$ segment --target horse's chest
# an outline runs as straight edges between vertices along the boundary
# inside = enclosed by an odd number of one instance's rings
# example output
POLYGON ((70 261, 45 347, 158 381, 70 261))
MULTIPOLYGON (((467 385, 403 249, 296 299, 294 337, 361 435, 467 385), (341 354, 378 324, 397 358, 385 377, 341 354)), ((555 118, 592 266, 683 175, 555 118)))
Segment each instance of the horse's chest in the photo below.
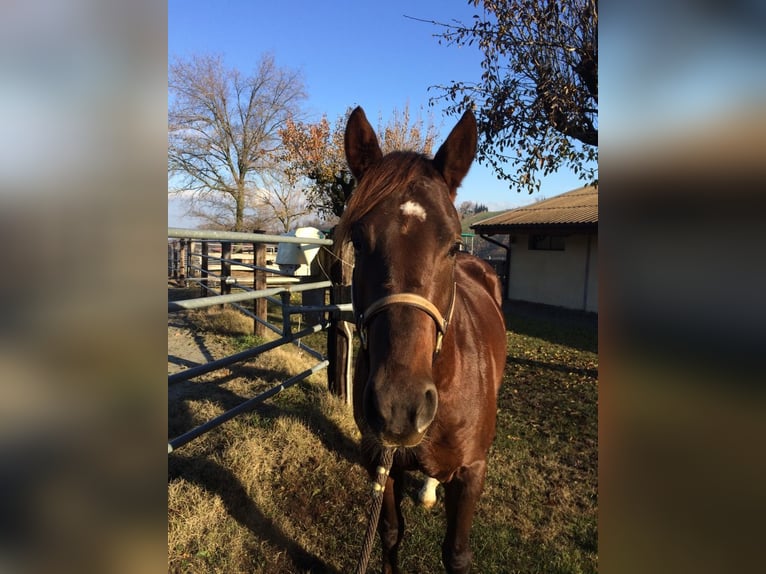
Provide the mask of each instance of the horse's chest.
POLYGON ((459 468, 466 463, 465 448, 446 437, 428 437, 417 450, 417 465, 420 470, 442 482, 447 482, 459 468))

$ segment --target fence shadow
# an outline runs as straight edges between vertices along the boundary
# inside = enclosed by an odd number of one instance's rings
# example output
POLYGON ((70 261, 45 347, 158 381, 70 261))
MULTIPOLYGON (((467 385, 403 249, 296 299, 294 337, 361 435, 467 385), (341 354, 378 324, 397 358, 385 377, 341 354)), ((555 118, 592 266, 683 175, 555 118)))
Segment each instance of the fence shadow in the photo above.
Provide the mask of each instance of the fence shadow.
POLYGON ((169 363, 182 367, 190 368, 199 366, 201 363, 173 355, 167 355, 168 364, 169 363))
MULTIPOLYGON (((168 425, 169 439, 178 436, 204 422, 195 419, 188 407, 187 401, 207 400, 214 403, 226 412, 231 409, 289 378, 293 374, 280 370, 261 369, 249 366, 238 366, 226 375, 209 381, 184 381, 175 383, 169 387, 168 409, 168 425), (264 384, 247 397, 223 386, 226 382, 243 377, 263 379, 264 384)), ((287 393, 301 392, 309 395, 308 400, 301 402, 309 406, 303 408, 284 406, 274 403, 273 397, 255 406, 252 411, 265 420, 286 417, 300 418, 327 450, 334 453, 352 463, 360 463, 358 443, 348 437, 334 421, 327 417, 320 407, 321 395, 328 393, 326 388, 302 380, 294 387, 282 392, 287 393)))
MULTIPOLYGON (((218 451, 216 444, 209 444, 200 455, 184 456, 183 451, 171 453, 168 460, 168 480, 181 479, 199 486, 211 494, 219 496, 228 515, 258 538, 270 544, 290 562, 289 571, 339 574, 338 570, 307 549, 284 531, 270 518, 261 509, 248 494, 246 486, 225 464, 210 459, 211 450, 218 451)), ((300 420, 308 431, 316 437, 327 451, 354 464, 359 464, 359 447, 357 442, 351 438, 325 413, 320 405, 320 395, 328 392, 323 386, 303 381, 283 393, 303 393, 307 395, 298 401, 291 400, 276 404, 273 397, 257 406, 251 411, 258 414, 259 424, 270 426, 269 422, 285 417, 300 420)), ((220 386, 221 381, 217 380, 209 383, 182 382, 172 386, 180 388, 186 385, 185 400, 170 400, 169 431, 176 432, 176 436, 191 429, 197 423, 189 409, 189 400, 211 400, 228 409, 251 397, 242 397, 220 386)))
POLYGON ((594 379, 598 379, 598 369, 581 368, 566 364, 545 362, 529 359, 513 357, 509 355, 506 359, 506 365, 519 365, 524 367, 540 369, 546 369, 556 371, 563 373, 569 373, 576 374, 594 379))
POLYGON ((249 496, 246 489, 239 479, 228 469, 221 465, 208 459, 188 458, 175 455, 169 455, 168 480, 180 478, 197 485, 212 494, 219 496, 230 516, 253 534, 285 552, 293 564, 302 571, 309 571, 336 574, 341 574, 320 558, 310 552, 283 532, 278 525, 265 515, 249 496))

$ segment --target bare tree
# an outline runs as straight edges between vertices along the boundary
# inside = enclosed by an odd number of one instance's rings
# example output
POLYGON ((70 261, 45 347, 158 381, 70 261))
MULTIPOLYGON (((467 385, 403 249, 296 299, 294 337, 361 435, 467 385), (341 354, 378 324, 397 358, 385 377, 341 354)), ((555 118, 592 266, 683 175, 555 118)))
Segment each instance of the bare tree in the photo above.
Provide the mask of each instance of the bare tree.
MULTIPOLYGON (((233 216, 235 212, 234 198, 227 194, 198 194, 188 198, 187 214, 195 218, 201 222, 200 227, 205 229, 224 230, 233 230, 235 226, 233 216)), ((257 189, 248 188, 245 194, 245 207, 242 218, 241 231, 265 230, 273 224, 273 217, 268 206, 263 204, 257 189)))
POLYGON ((262 56, 253 75, 246 75, 226 66, 220 56, 199 55, 186 59, 177 59, 171 64, 169 72, 169 88, 170 92, 168 154, 169 189, 194 192, 193 209, 198 212, 212 205, 218 206, 208 215, 220 224, 238 231, 245 228, 248 203, 259 196, 254 190, 263 188, 263 177, 275 168, 275 153, 281 143, 278 133, 288 117, 295 117, 299 111, 298 105, 306 97, 302 78, 297 72, 277 66, 272 55, 262 56))
POLYGON ((474 211, 476 204, 471 201, 463 201, 458 206, 457 210, 461 218, 464 218, 469 215, 474 211))
POLYGON ((259 201, 268 212, 271 221, 276 222, 280 232, 288 232, 294 228, 307 216, 312 213, 303 191, 293 183, 292 179, 283 170, 274 170, 270 175, 264 178, 264 187, 258 191, 259 201))

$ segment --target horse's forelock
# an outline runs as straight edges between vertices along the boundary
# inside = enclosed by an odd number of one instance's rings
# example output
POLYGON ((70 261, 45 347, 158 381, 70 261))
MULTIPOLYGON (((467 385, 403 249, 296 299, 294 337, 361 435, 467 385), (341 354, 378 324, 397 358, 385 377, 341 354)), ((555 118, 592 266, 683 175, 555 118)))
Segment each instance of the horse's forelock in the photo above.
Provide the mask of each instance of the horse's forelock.
POLYGON ((427 159, 424 155, 413 152, 392 152, 383 158, 374 169, 368 171, 351 195, 347 206, 336 228, 336 248, 341 249, 350 239, 349 235, 352 225, 370 212, 385 199, 393 194, 398 190, 406 189, 410 181, 423 172, 427 159))

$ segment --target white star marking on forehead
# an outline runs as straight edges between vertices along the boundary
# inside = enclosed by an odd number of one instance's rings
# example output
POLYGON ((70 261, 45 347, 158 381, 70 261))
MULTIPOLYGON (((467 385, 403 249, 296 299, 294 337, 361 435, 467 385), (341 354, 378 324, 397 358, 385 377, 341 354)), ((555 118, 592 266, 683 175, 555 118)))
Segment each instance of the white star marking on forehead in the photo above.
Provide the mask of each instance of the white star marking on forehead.
POLYGON ((401 205, 400 209, 404 215, 417 217, 421 221, 426 221, 426 212, 424 208, 419 204, 415 202, 410 200, 401 205))

